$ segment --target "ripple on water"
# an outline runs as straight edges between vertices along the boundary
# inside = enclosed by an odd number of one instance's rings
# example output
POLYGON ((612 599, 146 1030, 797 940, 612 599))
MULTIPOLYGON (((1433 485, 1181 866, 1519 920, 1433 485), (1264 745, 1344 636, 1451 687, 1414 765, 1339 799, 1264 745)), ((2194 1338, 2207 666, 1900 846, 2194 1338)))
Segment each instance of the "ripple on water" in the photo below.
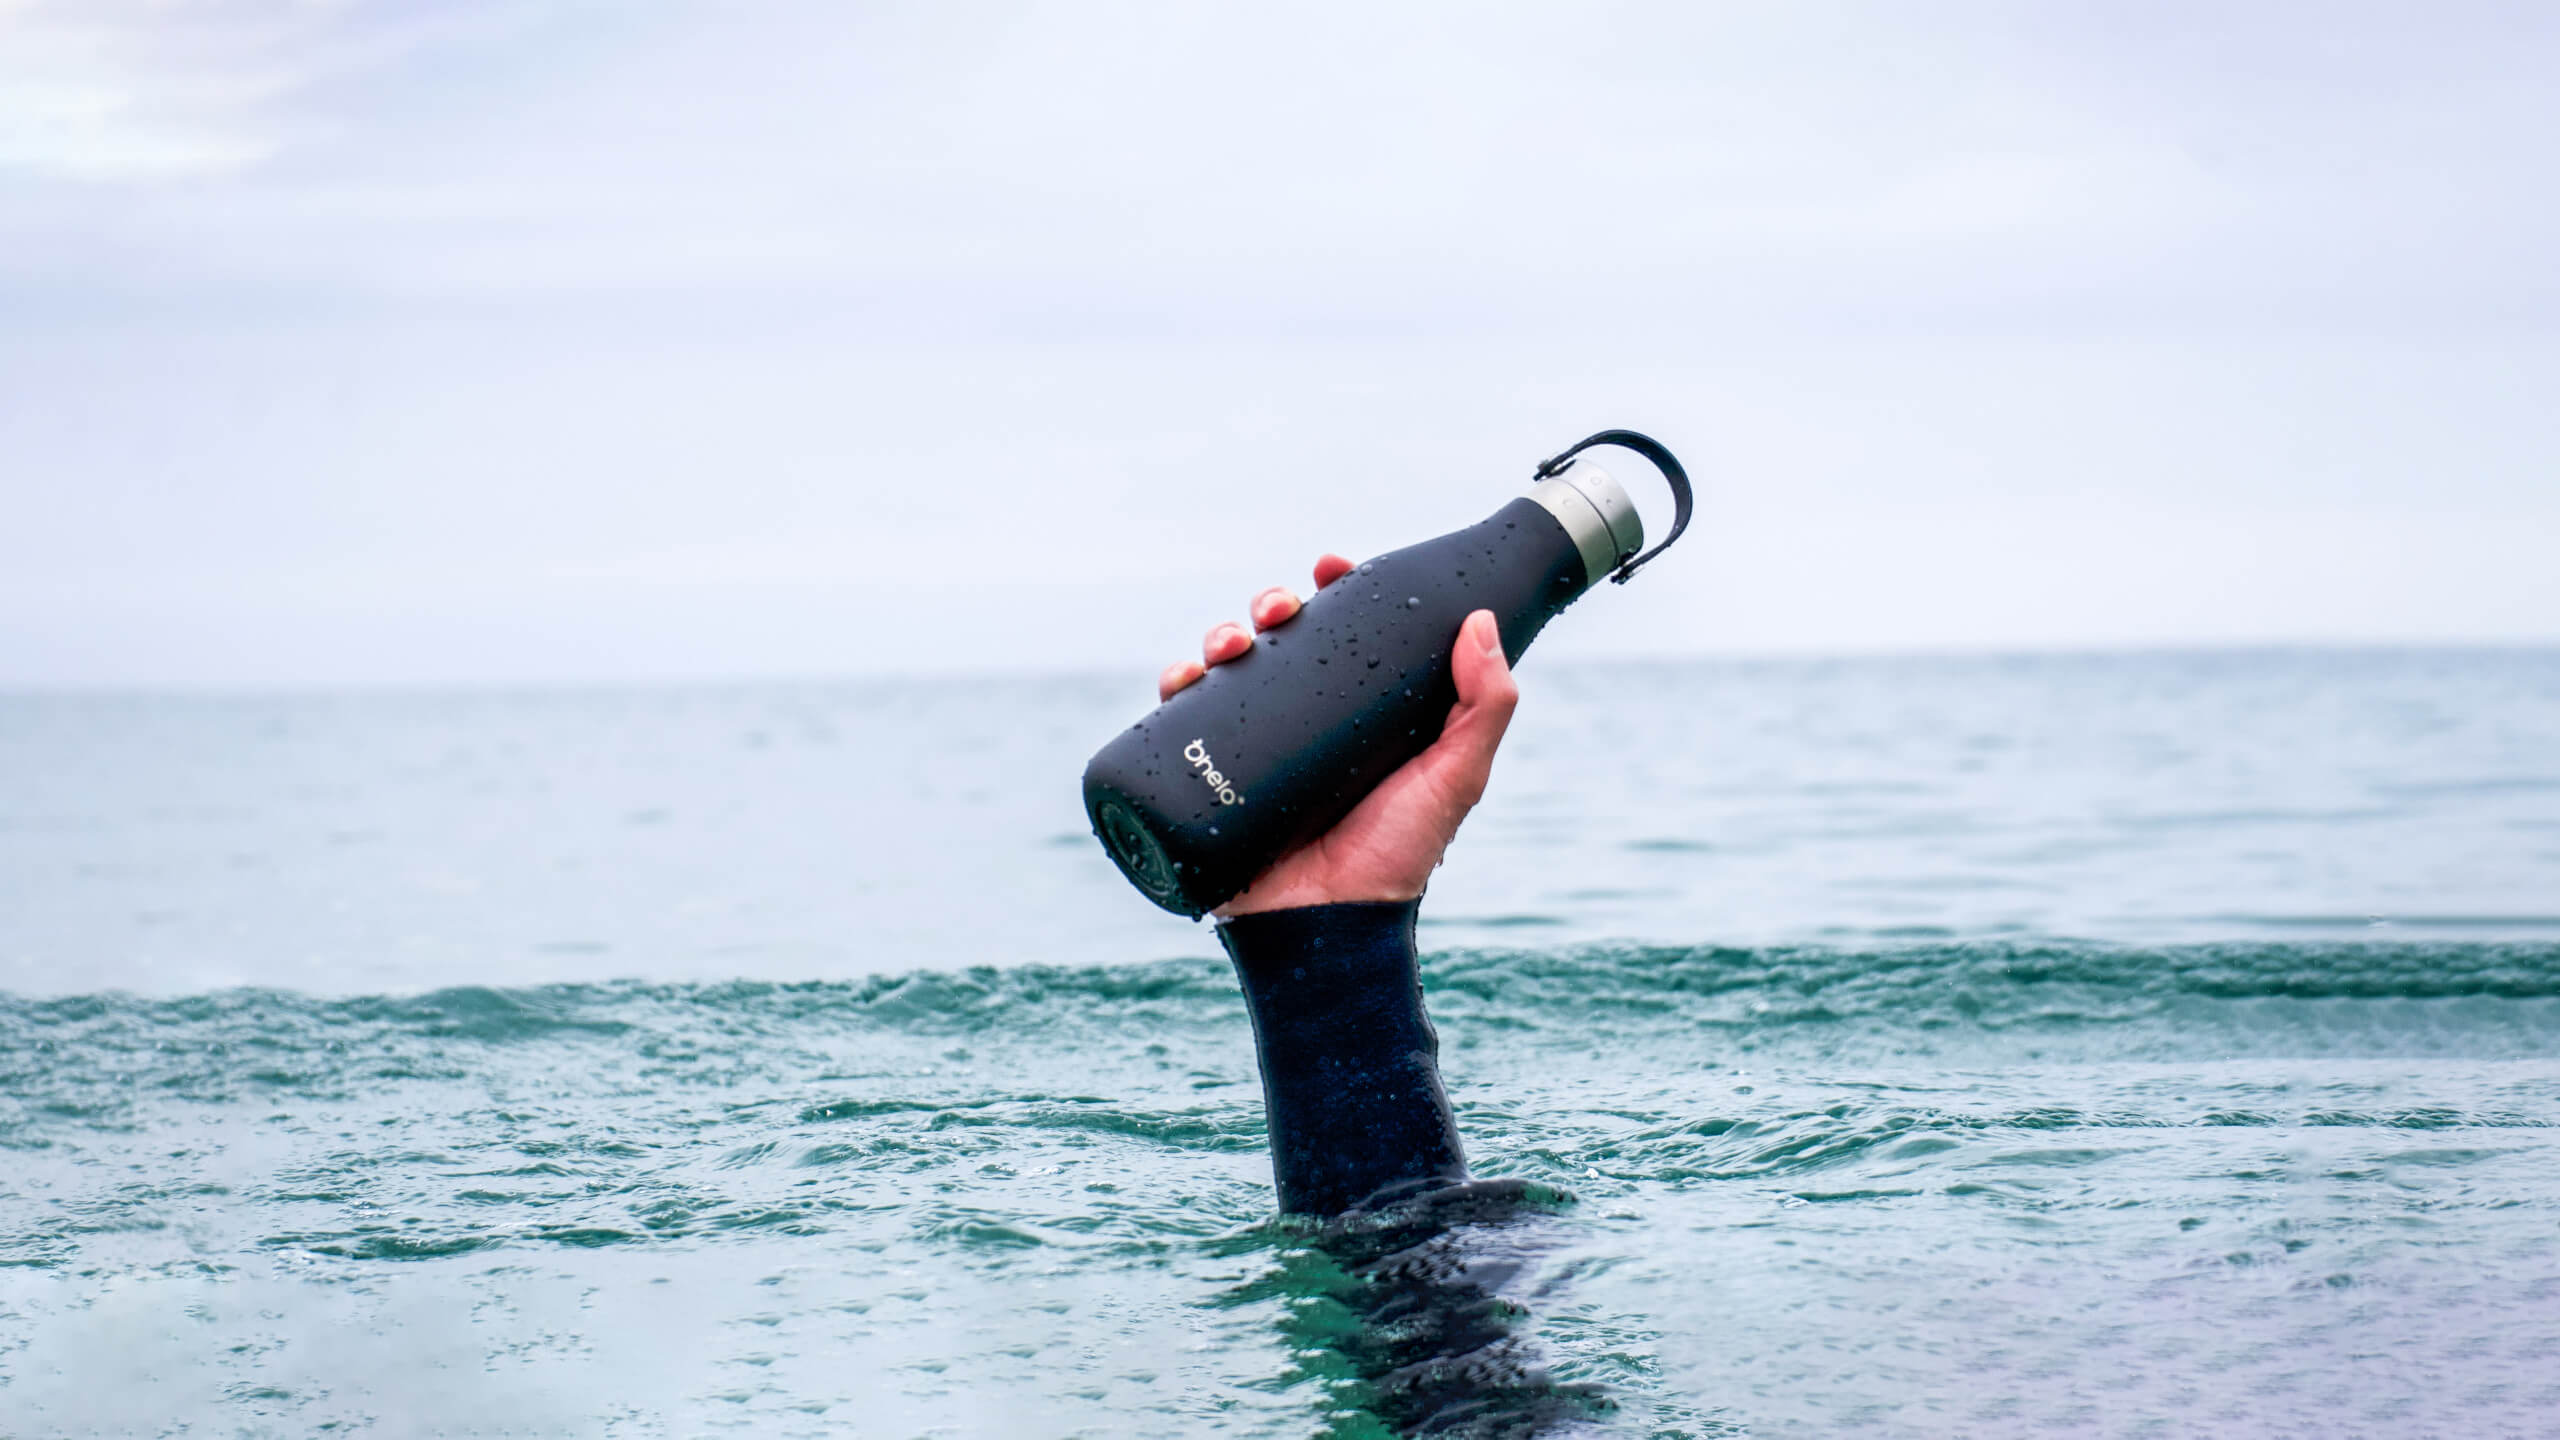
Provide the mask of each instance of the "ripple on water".
POLYGON ((2514 1430, 2558 1403, 2560 948, 2507 943, 2126 948, 1957 945, 1444 952, 1427 965, 1454 1097, 1480 1174, 1539 1187, 1540 1207, 1466 1218, 1463 1242, 1420 1271, 1380 1270, 1358 1244, 1274 1220, 1242 1007, 1216 964, 973 972, 834 985, 586 986, 330 1000, 278 992, 0 1001, 0 1380, 36 1433, 131 1430, 156 1413, 293 1433, 393 1413, 481 1424, 484 1404, 848 1434, 1013 1424, 1161 1435, 1299 1433, 1321 1411, 1387 1416, 1440 1392, 1381 1381, 1374 1302, 1411 1278, 1499 1278, 1497 1308, 1545 1374, 1520 1405, 1584 1397, 1602 1433, 1834 1433, 2084 1432, 2091 1415, 2210 1415, 2230 1430, 2371 1428, 2375 1414, 2463 1434, 2514 1430), (1864 1357, 1804 1386, 1767 1358, 1847 1344, 1864 1357), (165 1378, 158 1388, 93 1384, 120 1365, 165 1378))

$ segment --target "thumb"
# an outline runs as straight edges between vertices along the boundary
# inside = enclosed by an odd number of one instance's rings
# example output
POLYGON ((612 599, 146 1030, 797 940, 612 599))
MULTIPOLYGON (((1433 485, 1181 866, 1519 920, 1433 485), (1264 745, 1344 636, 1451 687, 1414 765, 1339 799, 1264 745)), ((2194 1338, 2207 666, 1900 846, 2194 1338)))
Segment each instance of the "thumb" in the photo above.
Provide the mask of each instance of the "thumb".
POLYGON ((1458 700, 1434 749, 1450 752, 1443 762, 1451 767, 1450 779, 1470 794, 1480 794, 1489 775, 1493 759, 1517 704, 1519 692, 1504 651, 1495 617, 1489 610, 1477 610, 1465 620, 1453 648, 1452 668, 1458 700))

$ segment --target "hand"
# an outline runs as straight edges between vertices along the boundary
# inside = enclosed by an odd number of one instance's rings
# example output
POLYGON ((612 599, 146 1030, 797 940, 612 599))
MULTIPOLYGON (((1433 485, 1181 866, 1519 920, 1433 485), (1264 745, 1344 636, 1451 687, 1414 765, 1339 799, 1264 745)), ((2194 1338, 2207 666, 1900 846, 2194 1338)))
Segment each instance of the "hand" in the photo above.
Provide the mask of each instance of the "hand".
MULTIPOLYGON (((1417 898, 1469 812, 1485 791, 1494 757, 1519 698, 1492 612, 1479 609, 1464 620, 1453 647, 1452 666, 1458 698, 1434 744, 1386 778, 1331 830, 1280 859, 1214 914, 1229 918, 1262 911, 1350 901, 1402 901, 1417 898)), ((1206 674, 1206 668, 1234 660, 1250 650, 1252 639, 1243 626, 1230 622, 1213 627, 1204 638, 1202 660, 1169 666, 1159 678, 1159 699, 1168 699, 1206 674)), ((1285 624, 1301 610, 1301 599, 1282 586, 1258 594, 1248 608, 1256 634, 1285 624)), ((1354 569, 1353 561, 1327 553, 1313 567, 1319 589, 1354 569)))

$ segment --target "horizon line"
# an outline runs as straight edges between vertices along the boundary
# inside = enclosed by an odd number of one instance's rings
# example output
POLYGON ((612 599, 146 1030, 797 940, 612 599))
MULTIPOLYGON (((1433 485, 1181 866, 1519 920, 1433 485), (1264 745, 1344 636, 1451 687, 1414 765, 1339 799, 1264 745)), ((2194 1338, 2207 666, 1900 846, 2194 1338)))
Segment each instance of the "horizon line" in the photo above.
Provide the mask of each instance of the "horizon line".
MULTIPOLYGON (((468 677, 250 682, 90 682, 61 684, 0 679, 0 701, 104 699, 226 700, 591 694, 813 687, 931 682, 1119 679, 1143 670, 1102 663, 1054 665, 914 667, 535 678, 468 677)), ((2201 641, 2112 644, 1741 650, 1575 656, 1542 664, 1542 671, 1637 667, 1746 667, 1839 664, 1969 664, 2265 656, 2560 655, 2560 637, 2438 640, 2299 640, 2201 641)), ((1155 670, 1145 668, 1140 680, 1152 680, 1155 670)))

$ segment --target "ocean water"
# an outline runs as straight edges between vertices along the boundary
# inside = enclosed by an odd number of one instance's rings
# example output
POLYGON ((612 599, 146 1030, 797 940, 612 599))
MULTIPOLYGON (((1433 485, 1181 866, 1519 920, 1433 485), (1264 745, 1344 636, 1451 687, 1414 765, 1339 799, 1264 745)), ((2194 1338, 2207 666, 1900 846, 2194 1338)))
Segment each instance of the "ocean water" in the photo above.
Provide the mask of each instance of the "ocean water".
POLYGON ((1144 677, 904 681, 586 693, 0 698, 0 1435, 2057 1435, 2552 1436, 2560 1417, 2560 652, 2487 650, 1523 668, 1526 699, 1494 786, 1425 902, 1426 984, 1470 1158, 1501 1186, 1444 1209, 1328 1228, 1273 1218, 1249 1032, 1211 934, 1146 906, 1085 836, 1073 784, 1084 755, 1145 707, 1144 677))

